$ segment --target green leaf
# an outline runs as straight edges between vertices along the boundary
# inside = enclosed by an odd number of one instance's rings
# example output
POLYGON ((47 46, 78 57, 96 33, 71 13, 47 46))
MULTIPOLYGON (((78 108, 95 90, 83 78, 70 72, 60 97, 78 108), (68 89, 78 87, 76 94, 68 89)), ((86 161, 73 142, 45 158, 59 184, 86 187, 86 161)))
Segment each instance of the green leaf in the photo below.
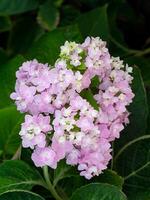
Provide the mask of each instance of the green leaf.
POLYGON ((129 200, 140 200, 139 196, 143 196, 141 200, 145 199, 148 200, 148 196, 150 196, 150 135, 145 135, 131 141, 128 143, 121 149, 120 150, 115 159, 115 165, 117 172, 123 176, 125 181, 124 184, 124 190, 129 198, 129 200))
POLYGON ((56 28, 59 22, 59 13, 57 8, 54 4, 54 1, 52 0, 48 0, 42 5, 41 5, 39 10, 37 18, 38 22, 41 26, 42 27, 47 30, 50 31, 56 28))
POLYGON ((78 172, 77 173, 77 174, 70 176, 69 177, 70 173, 69 171, 68 177, 64 177, 64 178, 60 180, 58 185, 59 187, 59 192, 63 194, 68 196, 70 198, 73 192, 79 188, 86 185, 90 183, 105 183, 110 184, 116 186, 120 189, 122 189, 122 186, 124 182, 123 178, 120 176, 115 172, 111 170, 105 170, 103 174, 101 174, 97 177, 92 178, 91 180, 87 180, 83 177, 80 176, 78 172))
POLYGON ((112 0, 110 4, 108 6, 108 15, 109 27, 111 36, 112 36, 120 42, 121 44, 126 45, 124 41, 123 35, 120 29, 118 28, 117 23, 117 17, 119 10, 120 12, 120 7, 122 4, 124 0, 112 0))
POLYGON ((130 50, 124 40, 124 38, 123 34, 119 28, 117 23, 118 17, 118 15, 120 11, 120 7, 121 7, 124 0, 112 0, 110 4, 108 6, 108 18, 110 34, 109 39, 109 49, 113 56, 123 56, 127 54, 129 54, 130 50))
POLYGON ((95 9, 80 16, 77 20, 78 25, 83 37, 84 38, 88 36, 93 36, 97 37, 98 36, 102 38, 103 39, 108 41, 109 35, 108 21, 107 16, 107 7, 105 4, 105 6, 95 9))
POLYGON ((77 176, 73 176, 65 178, 60 180, 59 185, 58 183, 59 188, 58 192, 64 194, 65 197, 65 195, 70 198, 75 190, 86 184, 88 184, 84 177, 80 176, 79 173, 79 171, 77 176))
POLYGON ((91 79, 90 89, 91 88, 93 95, 97 94, 99 91, 99 87, 100 81, 98 76, 97 75, 95 76, 91 79))
POLYGON ((63 5, 61 9, 61 15, 60 26, 65 26, 70 24, 78 18, 80 14, 80 10, 79 10, 71 5, 63 5))
POLYGON ((150 59, 147 59, 143 57, 139 57, 133 56, 132 57, 128 57, 126 60, 126 62, 130 64, 131 65, 136 65, 140 68, 143 80, 145 85, 148 86, 150 85, 150 59))
POLYGON ((8 57, 5 51, 1 48, 0 49, 0 64, 1 64, 5 63, 8 59, 8 57))
POLYGON ((84 6, 85 6, 91 9, 94 8, 95 8, 102 5, 106 4, 106 3, 110 1, 108 0, 99 0, 101 1, 97 0, 80 0, 80 1, 83 5, 84 6))
POLYGON ((6 107, 10 105, 12 105, 12 100, 10 98, 10 94, 14 91, 15 83, 16 79, 15 74, 17 70, 24 60, 25 59, 21 56, 18 56, 16 57, 4 64, 0 67, 0 81, 1 79, 0 88, 0 109, 6 107))
POLYGON ((147 93, 148 108, 149 109, 148 122, 147 131, 146 131, 149 135, 150 133, 150 92, 148 88, 147 93))
POLYGON ((67 163, 63 160, 61 161, 60 161, 56 169, 55 171, 54 169, 54 178, 53 185, 56 186, 59 181, 65 178, 71 177, 73 176, 77 176, 78 174, 74 167, 71 166, 66 164, 67 163))
POLYGON ((43 181, 41 175, 37 172, 35 168, 31 168, 29 165, 24 162, 20 160, 8 160, 10 161, 5 161, 4 163, 0 165, 0 194, 1 194, 10 190, 19 189, 31 190, 34 185, 43 185, 43 181))
POLYGON ((31 47, 32 43, 38 39, 44 32, 44 30, 38 25, 33 17, 33 16, 28 15, 30 16, 23 17, 19 17, 18 20, 16 20, 11 30, 8 41, 7 50, 9 53, 9 55, 14 55, 20 53, 24 53, 31 47), (31 28, 32 26, 32 30, 31 32, 31 28))
POLYGON ((58 183, 59 187, 60 193, 64 193, 67 194, 68 197, 70 197, 74 191, 82 186, 86 185, 90 183, 105 183, 110 184, 116 186, 120 189, 122 189, 122 186, 124 182, 123 178, 120 176, 114 171, 107 169, 109 170, 106 170, 101 174, 97 177, 96 176, 91 179, 92 180, 87 180, 79 175, 79 172, 77 172, 77 175, 68 177, 65 178, 60 180, 59 185, 58 183))
POLYGON ((5 156, 8 154, 13 155, 18 148, 20 144, 20 138, 19 134, 21 122, 23 121, 23 116, 17 111, 15 107, 11 106, 0 110, 0 145, 0 149, 3 153, 3 156, 5 156))
POLYGON ((2 32, 10 30, 12 26, 10 18, 7 16, 0 16, 0 32, 2 32))
POLYGON ((116 187, 108 184, 95 183, 91 183, 91 184, 84 186, 76 190, 73 194, 71 198, 71 200, 127 200, 126 196, 116 187))
POLYGON ((129 118, 130 122, 125 129, 121 134, 121 136, 119 140, 115 141, 115 150, 116 152, 126 144, 130 141, 145 134, 147 126, 148 108, 146 94, 143 82, 139 69, 136 67, 134 67, 133 74, 134 79, 133 80, 132 86, 133 92, 135 95, 135 96, 132 103, 131 104, 128 109, 130 111, 130 115, 129 118))
POLYGON ((132 190, 130 194, 128 191, 128 200, 149 200, 150 198, 150 190, 145 190, 147 191, 142 192, 137 189, 136 192, 133 193, 132 190))
POLYGON ((11 190, 7 192, 0 195, 0 200, 24 200, 22 199, 27 200, 44 200, 44 198, 39 195, 35 193, 23 190, 11 190))
POLYGON ((58 57, 58 56, 60 52, 60 46, 63 45, 66 40, 73 41, 81 41, 81 36, 77 26, 75 25, 73 26, 71 26, 60 28, 57 29, 44 35, 36 42, 33 45, 26 56, 29 59, 33 59, 35 58, 42 62, 46 63, 47 62, 51 64, 55 64, 54 63, 58 57))
POLYGON ((93 108, 97 110, 99 110, 100 106, 99 106, 94 98, 91 90, 82 90, 80 94, 80 96, 81 96, 88 101, 93 108))
POLYGON ((10 15, 22 13, 36 9, 38 5, 38 1, 36 0, 10 0, 12 1, 8 0, 1 0, 0 3, 0 15, 10 15))
POLYGON ((121 190, 124 182, 124 179, 120 176, 114 171, 109 169, 108 169, 106 170, 101 174, 97 177, 94 177, 91 181, 93 182, 106 183, 119 187, 121 190))

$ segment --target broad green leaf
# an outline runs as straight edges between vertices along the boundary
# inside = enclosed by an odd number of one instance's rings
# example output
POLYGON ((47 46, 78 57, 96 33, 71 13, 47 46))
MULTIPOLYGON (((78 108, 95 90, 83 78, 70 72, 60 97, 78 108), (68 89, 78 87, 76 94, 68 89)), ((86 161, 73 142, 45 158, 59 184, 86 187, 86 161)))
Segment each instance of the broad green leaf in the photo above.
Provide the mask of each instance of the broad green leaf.
POLYGON ((107 15, 107 7, 105 4, 105 6, 95 9, 80 16, 77 20, 79 26, 80 32, 81 30, 82 35, 84 38, 88 36, 93 36, 97 37, 98 36, 105 40, 108 40, 109 34, 108 22, 107 15))
POLYGON ((99 110, 100 106, 99 106, 94 98, 91 90, 82 90, 80 94, 83 98, 87 100, 94 109, 99 110))
POLYGON ((0 0, 0 15, 10 15, 22 13, 32 10, 36 9, 38 5, 38 1, 36 0, 10 0, 12 1, 8 0, 0 0))
POLYGON ((131 56, 132 57, 128 57, 126 60, 127 63, 131 65, 136 65, 140 68, 143 80, 145 85, 148 86, 150 85, 150 59, 147 58, 147 59, 143 57, 131 56))
POLYGON ((100 81, 98 76, 96 76, 98 75, 94 76, 91 80, 90 88, 92 92, 93 95, 95 95, 99 93, 99 89, 100 81))
POLYGON ((7 192, 0 195, 0 200, 44 200, 44 198, 39 195, 35 193, 24 190, 11 190, 7 192))
POLYGON ((149 200, 150 198, 150 190, 145 190, 147 191, 142 192, 137 189, 136 192, 133 193, 131 189, 131 191, 128 191, 127 195, 128 193, 128 200, 149 200))
POLYGON ((120 8, 121 6, 124 1, 125 0, 112 0, 110 4, 108 6, 108 18, 110 34, 109 37, 109 49, 113 56, 122 56, 128 54, 129 54, 130 50, 124 40, 124 38, 123 34, 119 28, 117 22, 118 12, 119 14, 120 8))
MULTIPOLYGON (((7 61, 8 57, 5 51, 1 48, 0 49, 0 65, 1 65, 7 61)), ((0 68, 1 68, 1 67, 0 66, 0 68)))
POLYGON ((90 181, 93 182, 106 183, 119 187, 121 190, 124 182, 124 179, 115 172, 115 171, 107 169, 108 170, 106 170, 101 174, 97 177, 95 177, 90 181))
POLYGON ((60 161, 56 169, 55 171, 54 169, 54 179, 53 184, 56 185, 57 185, 58 182, 63 179, 66 178, 74 176, 77 176, 78 174, 74 167, 71 166, 66 164, 67 163, 63 160, 61 161, 60 161))
POLYGON ((19 134, 21 122, 23 121, 23 116, 18 112, 14 106, 9 106, 11 107, 5 107, 7 108, 0 109, 0 145, 0 149, 2 152, 4 157, 5 156, 8 154, 12 155, 12 154, 16 153, 15 152, 18 148, 20 144, 20 138, 19 134))
POLYGON ((2 32, 10 30, 12 26, 10 18, 7 16, 1 16, 0 19, 0 32, 2 32))
POLYGON ((7 50, 9 53, 9 55, 14 55, 20 53, 24 53, 31 47, 32 43, 38 39, 43 33, 44 35, 44 30, 38 25, 34 17, 29 15, 30 16, 23 17, 19 17, 15 22, 11 30, 8 41, 7 50), (32 30, 31 32, 31 28, 32 26, 32 30))
POLYGON ((36 42, 33 45, 26 56, 29 59, 33 59, 35 58, 42 62, 46 63, 47 62, 51 64, 55 64, 54 63, 58 57, 58 56, 60 52, 60 46, 63 45, 66 40, 71 41, 76 41, 76 42, 81 40, 81 36, 77 26, 75 24, 74 26, 70 26, 56 29, 55 30, 44 35, 36 42))
POLYGON ((79 188, 86 184, 87 184, 87 182, 84 177, 80 176, 79 173, 79 171, 77 176, 73 176, 65 178, 61 180, 60 179, 59 185, 58 183, 59 188, 58 192, 66 195, 70 200, 70 198, 75 190, 79 188))
POLYGON ((127 199, 124 193, 120 191, 117 187, 108 184, 96 183, 92 183, 88 185, 86 185, 76 190, 73 194, 71 198, 71 200, 127 200, 127 199))
POLYGON ((150 196, 150 135, 145 135, 131 141, 124 146, 117 155, 115 159, 115 165, 116 169, 120 175, 121 174, 124 178, 125 182, 124 183, 124 190, 129 198, 129 200, 136 200, 140 200, 137 194, 139 194, 139 196, 143 196, 143 198, 141 198, 141 200, 145 199, 148 200, 148 196, 150 196), (135 194, 134 196, 132 195, 135 194))
POLYGON ((148 88, 147 90, 147 94, 148 108, 149 109, 148 122, 147 131, 146 131, 149 135, 150 133, 150 92, 148 88))
POLYGON ((122 134, 120 139, 115 143, 115 149, 117 153, 114 160, 115 168, 119 174, 125 178, 125 185, 124 189, 128 195, 130 200, 136 200, 136 197, 130 199, 130 196, 134 194, 138 197, 137 193, 139 192, 139 195, 143 195, 144 193, 148 194, 150 182, 148 181, 150 176, 149 171, 150 173, 150 150, 149 135, 144 135, 146 131, 147 125, 147 118, 148 112, 146 96, 144 86, 139 70, 135 66, 134 73, 133 90, 135 94, 135 97, 129 109, 131 113, 130 118, 130 123, 122 134))
POLYGON ((84 6, 88 7, 89 8, 95 8, 99 6, 103 5, 109 2, 109 0, 99 0, 101 1, 97 0, 80 0, 80 1, 83 5, 84 6))
POLYGON ((132 103, 131 104, 128 108, 129 112, 130 110, 130 114, 129 118, 130 122, 125 129, 121 134, 121 138, 120 136, 119 140, 115 141, 115 148, 116 152, 121 148, 127 143, 132 140, 145 134, 147 126, 148 108, 146 94, 143 82, 139 69, 136 67, 134 67, 133 74, 134 79, 133 80, 132 86, 133 92, 135 95, 135 96, 132 103))
POLYGON ((47 30, 50 31, 56 28, 59 22, 59 12, 57 8, 54 4, 54 1, 52 0, 48 0, 42 5, 41 5, 39 10, 37 18, 38 22, 41 26, 42 27, 47 30))
POLYGON ((70 197, 74 191, 82 186, 86 185, 90 183, 105 183, 110 184, 116 186, 120 189, 122 189, 122 186, 124 182, 123 178, 120 176, 114 171, 107 169, 109 170, 106 170, 101 174, 97 177, 93 177, 91 180, 87 180, 79 175, 79 171, 78 173, 77 171, 78 175, 69 177, 61 180, 60 181, 58 185, 59 185, 60 192, 65 193, 66 193, 68 197, 70 197))
POLYGON ((123 35, 120 29, 118 28, 117 23, 117 16, 120 9, 120 7, 124 1, 125 0, 112 0, 110 4, 108 6, 108 16, 109 28, 111 36, 112 36, 117 39, 117 42, 118 40, 121 44, 126 45, 124 41, 123 35))
POLYGON ((1 79, 0 88, 0 109, 6 107, 10 105, 12 105, 13 101, 10 98, 10 94, 14 91, 16 78, 15 75, 15 74, 17 70, 24 60, 25 59, 21 56, 18 56, 14 58, 6 63, 2 65, 1 64, 0 71, 0 81, 1 79))
POLYGON ((5 161, 4 163, 0 165, 0 194, 1 194, 10 190, 19 189, 31 190, 34 185, 43 185, 43 181, 41 175, 37 172, 35 168, 31 168, 29 165, 24 162, 20 160, 8 160, 10 161, 5 161))
POLYGON ((76 20, 79 16, 80 14, 80 10, 79 10, 71 5, 63 5, 61 9, 61 15, 60 26, 64 26, 72 24, 72 22, 76 20))

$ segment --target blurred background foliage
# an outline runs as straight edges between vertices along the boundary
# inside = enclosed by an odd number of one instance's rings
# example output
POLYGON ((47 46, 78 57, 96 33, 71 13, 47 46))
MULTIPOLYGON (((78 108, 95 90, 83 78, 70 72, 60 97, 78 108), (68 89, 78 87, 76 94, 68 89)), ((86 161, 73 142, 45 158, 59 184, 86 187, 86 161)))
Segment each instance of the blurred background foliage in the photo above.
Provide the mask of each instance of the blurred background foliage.
MULTIPOLYGON (((150 200, 150 147, 148 137, 150 133, 150 117, 149 113, 150 105, 150 13, 150 0, 0 0, 0 155, 1 161, 16 157, 20 151, 20 140, 18 134, 23 117, 16 109, 9 97, 10 93, 14 90, 15 80, 15 73, 21 63, 26 60, 35 58, 42 62, 47 62, 53 65, 59 53, 59 47, 67 40, 83 41, 86 36, 99 36, 106 41, 112 55, 119 56, 134 67, 134 73, 133 90, 136 96, 133 103, 129 108, 132 113, 130 117, 131 124, 125 130, 126 134, 122 134, 121 138, 114 145, 114 155, 115 159, 110 168, 117 172, 108 171, 91 182, 106 182, 119 187, 125 192, 130 200, 150 200), (120 153, 120 149, 125 147, 125 149, 120 153), (117 176, 116 172, 124 178, 117 176), (140 172, 137 177, 136 172, 140 172)), ((61 194, 65 192, 71 195, 72 190, 88 183, 80 177, 73 176, 69 173, 67 168, 66 173, 61 178, 56 176, 56 180, 60 181, 59 189, 61 194)), ((24 149, 21 156, 22 160, 26 161, 32 165, 30 158, 30 151, 24 149)), ((3 171, 5 171, 5 164, 0 169, 0 188, 4 183, 3 171)), ((33 191, 35 191, 47 199, 47 192, 34 187, 33 191)), ((62 166, 60 165, 56 174, 61 172, 62 166)), ((11 181, 5 180, 5 183, 11 181)))

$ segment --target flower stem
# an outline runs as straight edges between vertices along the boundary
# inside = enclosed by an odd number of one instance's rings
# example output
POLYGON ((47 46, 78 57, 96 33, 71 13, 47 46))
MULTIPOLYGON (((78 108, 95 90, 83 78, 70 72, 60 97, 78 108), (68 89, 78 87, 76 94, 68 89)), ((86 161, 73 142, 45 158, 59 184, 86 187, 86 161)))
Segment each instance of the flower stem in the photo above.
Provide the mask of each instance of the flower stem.
POLYGON ((46 166, 43 167, 43 172, 45 180, 49 190, 53 196, 56 200, 63 200, 58 194, 55 189, 50 180, 48 171, 48 167, 46 166))

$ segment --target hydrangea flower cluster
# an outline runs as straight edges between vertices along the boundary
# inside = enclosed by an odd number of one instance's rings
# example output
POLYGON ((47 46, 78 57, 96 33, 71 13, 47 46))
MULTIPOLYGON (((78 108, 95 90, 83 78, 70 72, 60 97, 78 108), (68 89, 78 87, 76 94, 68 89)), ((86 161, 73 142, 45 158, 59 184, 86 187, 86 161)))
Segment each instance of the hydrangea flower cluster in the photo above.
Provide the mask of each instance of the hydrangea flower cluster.
POLYGON ((53 67, 40 63, 36 60, 24 62, 16 73, 17 78, 15 92, 11 94, 11 98, 15 101, 18 111, 28 113, 25 117, 25 121, 22 125, 20 133, 23 147, 33 149, 32 159, 37 167, 49 166, 55 169, 59 161, 65 158, 68 165, 77 165, 81 175, 88 179, 100 174, 107 166, 112 157, 111 154, 111 142, 118 138, 125 125, 129 122, 128 118, 129 114, 126 107, 131 103, 134 96, 130 86, 132 82, 132 68, 124 65, 122 60, 117 57, 112 57, 109 52, 105 42, 98 37, 87 37, 84 43, 80 44, 66 41, 64 45, 60 47, 60 55, 53 67), (92 96, 92 100, 97 106, 96 108, 88 98, 88 97, 89 91, 92 96), (86 95, 82 95, 83 90, 86 95))

